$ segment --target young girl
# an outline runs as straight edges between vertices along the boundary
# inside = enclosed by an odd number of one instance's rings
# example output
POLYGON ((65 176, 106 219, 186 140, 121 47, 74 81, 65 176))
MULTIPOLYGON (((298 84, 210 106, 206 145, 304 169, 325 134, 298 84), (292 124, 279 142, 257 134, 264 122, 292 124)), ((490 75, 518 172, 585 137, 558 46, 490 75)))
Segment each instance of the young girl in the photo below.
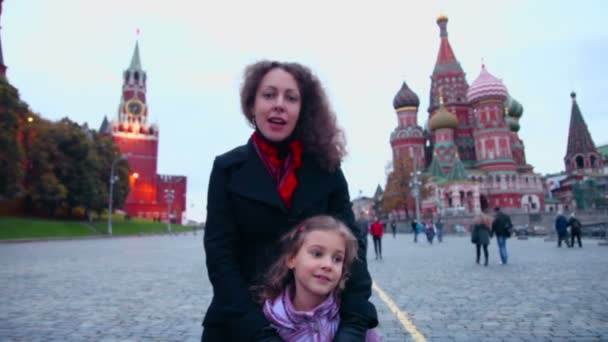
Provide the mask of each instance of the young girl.
MULTIPOLYGON (((280 257, 270 268, 266 275, 264 284, 258 288, 259 301, 263 304, 263 313, 285 342, 305 341, 321 342, 333 340, 340 321, 339 312, 340 292, 344 287, 349 274, 349 269, 357 255, 357 241, 349 229, 340 221, 330 216, 315 216, 305 220, 282 237, 283 252, 280 257)), ((380 341, 374 330, 368 330, 366 341, 380 341)))

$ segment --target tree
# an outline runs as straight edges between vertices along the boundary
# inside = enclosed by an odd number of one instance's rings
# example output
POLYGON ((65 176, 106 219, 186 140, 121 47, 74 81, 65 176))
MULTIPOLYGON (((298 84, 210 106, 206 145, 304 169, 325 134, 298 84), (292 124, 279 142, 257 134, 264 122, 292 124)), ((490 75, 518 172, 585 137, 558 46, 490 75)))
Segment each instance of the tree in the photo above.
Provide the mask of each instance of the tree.
MULTIPOLYGON (((411 158, 407 157, 402 159, 398 159, 394 164, 393 170, 388 173, 382 205, 384 212, 389 212, 402 209, 404 210, 408 219, 410 218, 409 211, 415 209, 415 198, 412 193, 412 185, 413 178, 412 174, 414 170, 413 166, 413 162, 411 158)), ((421 183, 419 187, 420 193, 420 199, 424 198, 429 195, 429 191, 426 185, 427 181, 426 176, 422 175, 417 178, 421 183)))
POLYGON ((373 204, 374 216, 380 216, 384 213, 382 205, 383 198, 384 192, 379 184, 378 184, 372 200, 373 200, 373 204))
POLYGON ((27 105, 20 100, 17 89, 10 85, 4 76, 0 75, 0 199, 5 198, 13 198, 22 191, 22 183, 24 175, 23 164, 24 166, 24 151, 21 140, 23 136, 23 127, 27 124, 26 119, 28 111, 27 105))

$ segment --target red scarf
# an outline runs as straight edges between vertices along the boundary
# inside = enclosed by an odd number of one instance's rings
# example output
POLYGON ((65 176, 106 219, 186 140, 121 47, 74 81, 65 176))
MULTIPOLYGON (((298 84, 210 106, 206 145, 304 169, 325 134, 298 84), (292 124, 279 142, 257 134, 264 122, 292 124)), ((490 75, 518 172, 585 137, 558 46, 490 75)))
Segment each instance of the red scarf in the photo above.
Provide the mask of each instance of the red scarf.
POLYGON ((275 182, 281 198, 287 208, 291 208, 291 200, 298 183, 295 173, 302 165, 302 156, 303 148, 300 140, 294 139, 289 145, 290 152, 285 159, 279 159, 277 148, 269 144, 255 132, 252 136, 256 150, 267 170, 275 182))

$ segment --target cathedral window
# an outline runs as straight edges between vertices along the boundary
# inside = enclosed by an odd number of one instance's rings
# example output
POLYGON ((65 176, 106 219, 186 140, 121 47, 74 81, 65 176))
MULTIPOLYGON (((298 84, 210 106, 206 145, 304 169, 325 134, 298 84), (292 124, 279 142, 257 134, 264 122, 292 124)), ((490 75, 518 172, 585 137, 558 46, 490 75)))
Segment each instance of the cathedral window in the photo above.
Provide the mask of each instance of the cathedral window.
POLYGON ((135 81, 139 81, 139 72, 135 71, 137 72, 134 72, 134 79, 135 81))
POLYGON ((575 159, 576 164, 576 168, 580 169, 583 168, 584 168, 584 160, 582 156, 577 156, 575 159))
POLYGON ((590 165, 593 169, 594 168, 596 167, 596 158, 593 154, 590 158, 590 165))

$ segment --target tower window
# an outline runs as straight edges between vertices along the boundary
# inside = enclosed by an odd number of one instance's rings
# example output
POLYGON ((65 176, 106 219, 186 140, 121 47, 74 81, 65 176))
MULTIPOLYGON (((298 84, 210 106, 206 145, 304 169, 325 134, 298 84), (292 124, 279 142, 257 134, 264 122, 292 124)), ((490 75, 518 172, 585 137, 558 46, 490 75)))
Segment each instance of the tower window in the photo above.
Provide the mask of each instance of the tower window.
POLYGON ((584 168, 584 160, 582 156, 577 156, 575 160, 576 162, 576 168, 580 169, 583 168, 584 168))
POLYGON ((134 72, 134 77, 135 81, 139 81, 139 72, 134 72))
POLYGON ((590 164, 592 168, 595 168, 596 166, 596 158, 593 154, 590 158, 590 164))

